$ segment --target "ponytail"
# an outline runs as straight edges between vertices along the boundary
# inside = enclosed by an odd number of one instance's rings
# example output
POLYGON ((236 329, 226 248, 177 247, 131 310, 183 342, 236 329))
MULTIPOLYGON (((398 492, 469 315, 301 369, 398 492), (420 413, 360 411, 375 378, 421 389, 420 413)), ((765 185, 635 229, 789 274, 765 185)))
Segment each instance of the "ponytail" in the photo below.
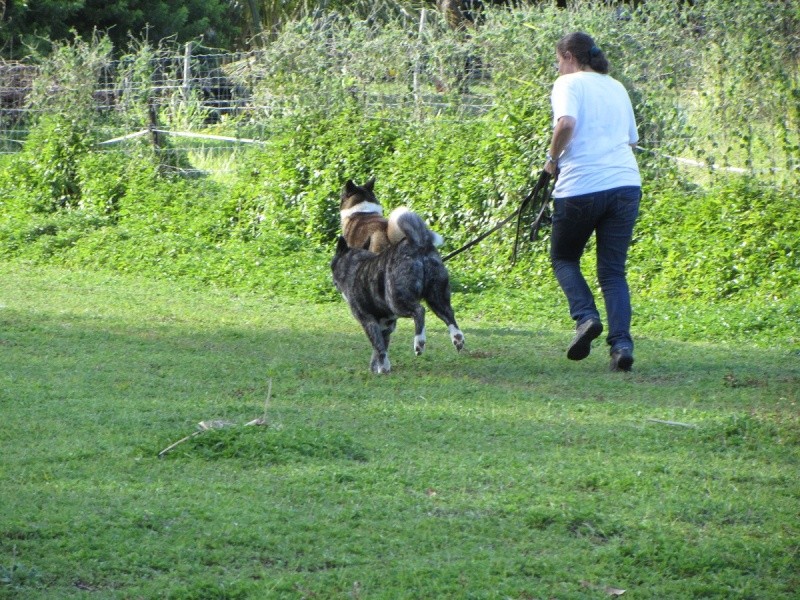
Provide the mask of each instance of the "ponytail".
POLYGON ((587 65, 593 70, 602 74, 608 74, 610 65, 604 53, 595 43, 592 37, 583 32, 575 32, 566 35, 558 42, 557 47, 558 52, 563 55, 567 52, 571 53, 580 65, 587 65))

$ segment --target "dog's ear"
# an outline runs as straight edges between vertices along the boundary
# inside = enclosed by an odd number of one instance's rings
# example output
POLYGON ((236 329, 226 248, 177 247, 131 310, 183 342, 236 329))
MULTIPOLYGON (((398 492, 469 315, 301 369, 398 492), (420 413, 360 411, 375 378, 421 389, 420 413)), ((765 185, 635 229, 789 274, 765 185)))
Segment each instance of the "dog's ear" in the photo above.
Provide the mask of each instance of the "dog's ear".
POLYGON ((375 181, 375 177, 373 176, 365 183, 363 187, 370 191, 372 191, 374 187, 375 181))
POLYGON ((351 195, 358 191, 356 190, 358 189, 356 185, 352 180, 348 179, 344 186, 343 190, 344 194, 349 195, 351 195))
POLYGON ((348 245, 345 238, 344 237, 340 235, 338 239, 336 251, 337 254, 345 253, 348 249, 348 245))

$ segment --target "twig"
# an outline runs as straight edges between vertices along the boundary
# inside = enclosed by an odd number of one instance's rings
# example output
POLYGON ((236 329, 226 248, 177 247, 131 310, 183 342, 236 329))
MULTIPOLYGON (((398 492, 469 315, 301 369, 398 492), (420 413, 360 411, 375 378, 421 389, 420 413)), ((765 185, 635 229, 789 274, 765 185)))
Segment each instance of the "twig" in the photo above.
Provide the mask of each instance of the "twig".
MULTIPOLYGON (((214 429, 219 429, 236 424, 228 421, 216 420, 210 421, 199 421, 198 426, 199 430, 173 443, 159 453, 158 456, 160 458, 180 444, 206 431, 214 429)), ((245 424, 246 426, 257 425, 263 426, 268 424, 267 415, 271 398, 272 382, 270 378, 268 386, 268 391, 264 406, 264 412, 262 417, 253 420, 245 424)))
POLYGON ((673 421, 650 418, 648 421, 662 424, 672 426, 691 428, 697 428, 697 425, 685 423, 677 422, 673 421))
POLYGON ((199 430, 181 439, 167 447, 158 454, 159 458, 178 445, 206 431, 214 429, 219 429, 235 424, 231 422, 219 420, 213 421, 202 421, 198 423, 199 430))
POLYGON ((272 383, 272 379, 270 379, 268 385, 268 391, 267 396, 265 400, 263 417, 255 419, 245 424, 246 426, 255 425, 268 425, 267 415, 269 404, 271 397, 272 383))
POLYGON ((191 434, 175 442, 160 452, 157 456, 160 458, 175 447, 184 442, 204 432, 207 429, 202 429, 191 434))

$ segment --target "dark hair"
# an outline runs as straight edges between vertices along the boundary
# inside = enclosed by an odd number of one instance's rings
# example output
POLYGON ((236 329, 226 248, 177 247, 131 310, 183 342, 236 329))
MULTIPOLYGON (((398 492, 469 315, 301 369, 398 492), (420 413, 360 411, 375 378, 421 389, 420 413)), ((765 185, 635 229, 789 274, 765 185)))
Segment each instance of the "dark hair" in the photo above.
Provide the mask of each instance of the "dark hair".
POLYGON ((556 46, 558 53, 563 56, 566 52, 570 52, 575 58, 580 65, 587 65, 595 71, 606 75, 609 71, 609 63, 603 52, 595 43, 592 37, 583 32, 575 32, 566 35, 560 39, 556 46))

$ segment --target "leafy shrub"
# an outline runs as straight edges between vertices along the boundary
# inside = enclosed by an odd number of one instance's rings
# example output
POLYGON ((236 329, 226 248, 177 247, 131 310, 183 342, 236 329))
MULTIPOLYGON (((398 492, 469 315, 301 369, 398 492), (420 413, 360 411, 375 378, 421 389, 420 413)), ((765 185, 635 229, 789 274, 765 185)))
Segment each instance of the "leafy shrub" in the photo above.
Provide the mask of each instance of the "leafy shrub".
POLYGON ((331 242, 339 226, 339 193, 346 179, 365 180, 376 168, 382 157, 393 153, 400 126, 389 121, 367 118, 353 105, 339 112, 331 114, 316 112, 288 117, 274 133, 266 151, 253 154, 239 170, 240 175, 226 209, 229 218, 244 239, 255 239, 265 233, 278 230, 320 243, 331 242))
POLYGON ((86 123, 75 120, 69 121, 57 115, 53 116, 46 115, 32 131, 26 143, 26 148, 12 168, 16 171, 18 187, 22 195, 26 197, 31 211, 39 213, 50 213, 62 208, 73 208, 79 206, 81 199, 81 188, 78 178, 78 163, 81 157, 88 152, 91 142, 86 135, 86 123))
POLYGON ((760 183, 748 177, 729 178, 722 187, 709 192, 669 190, 646 197, 631 258, 632 270, 642 286, 653 294, 664 293, 669 296, 687 295, 712 299, 728 298, 757 291, 763 298, 786 298, 796 293, 800 282, 800 254, 798 244, 800 237, 800 196, 795 192, 760 183))

